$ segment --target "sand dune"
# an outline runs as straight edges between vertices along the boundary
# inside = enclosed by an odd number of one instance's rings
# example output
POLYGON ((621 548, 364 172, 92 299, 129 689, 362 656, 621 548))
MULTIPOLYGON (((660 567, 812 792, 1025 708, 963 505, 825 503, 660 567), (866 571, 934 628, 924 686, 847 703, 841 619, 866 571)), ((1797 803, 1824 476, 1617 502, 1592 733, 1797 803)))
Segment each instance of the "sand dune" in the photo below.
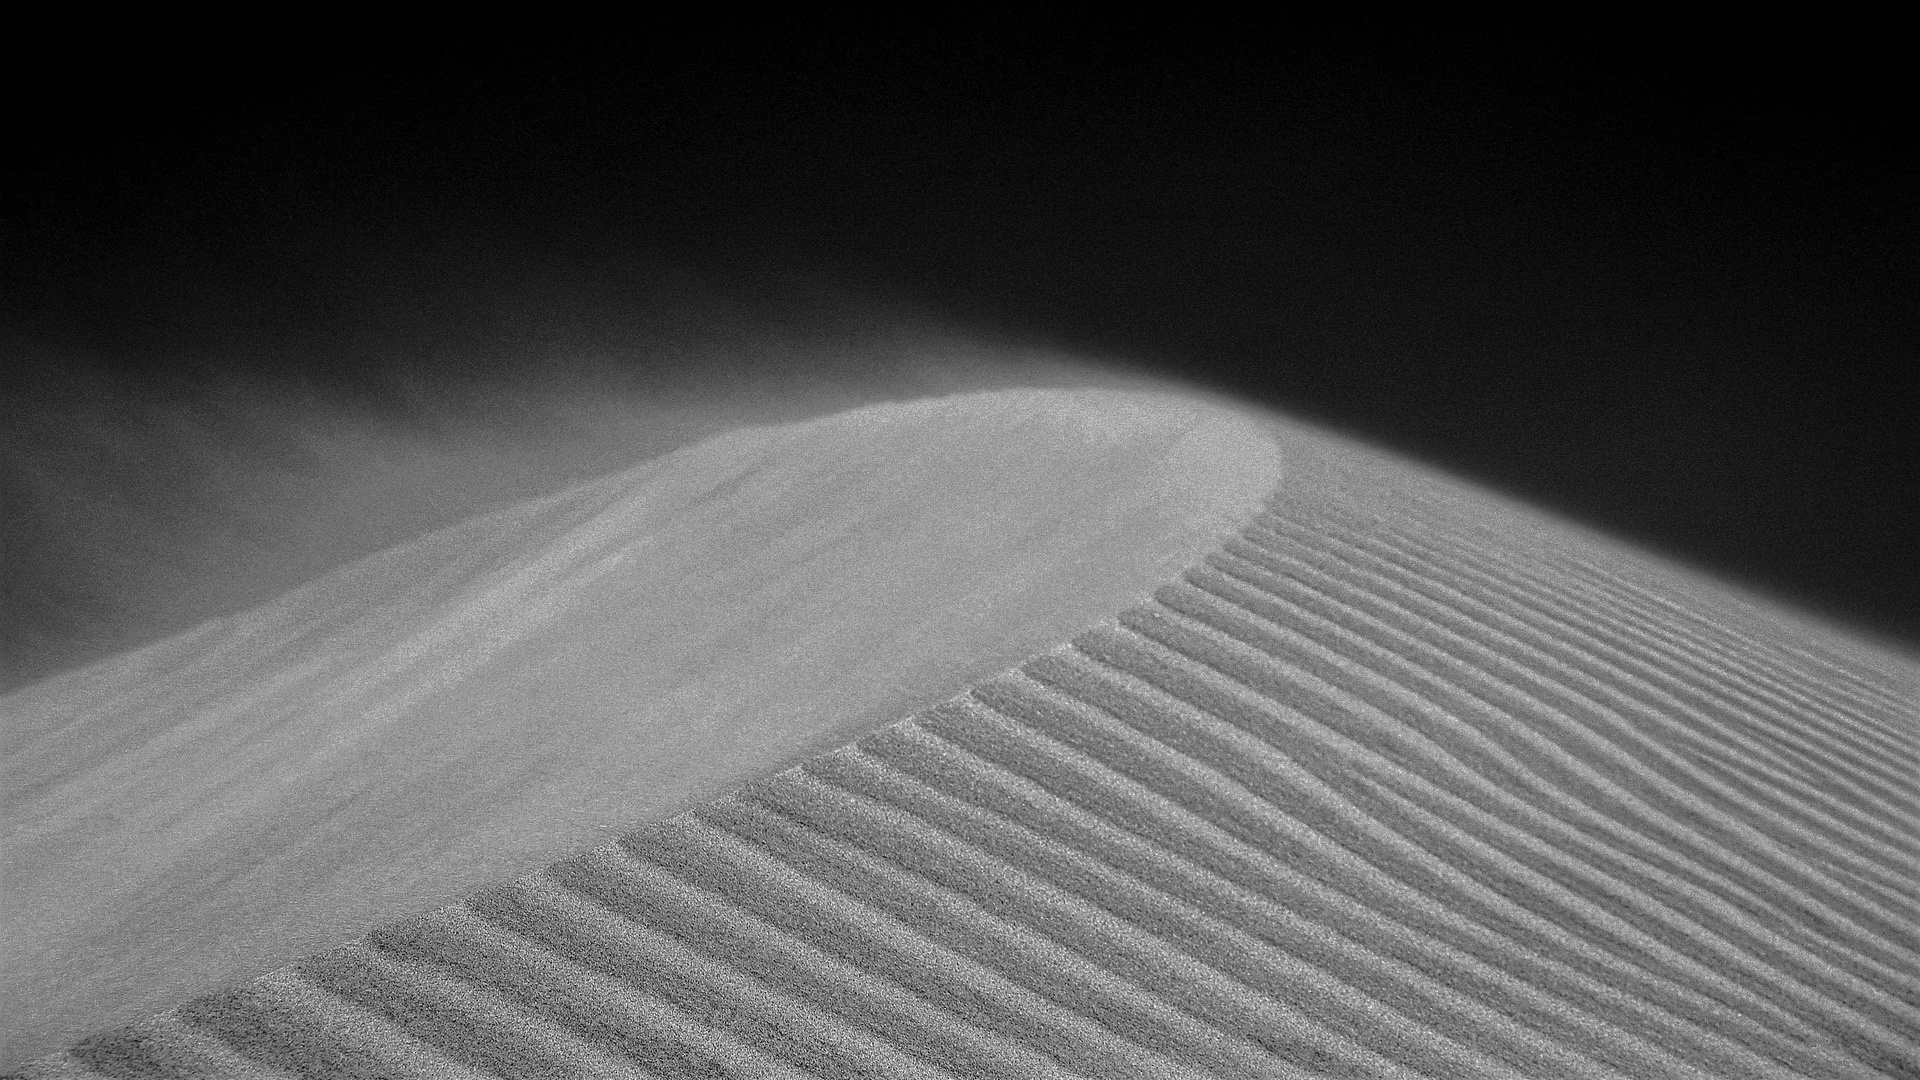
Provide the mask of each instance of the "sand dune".
POLYGON ((546 500, 493 515, 368 559, 259 609, 6 698, 6 1018, 8 1063, 360 936, 382 919, 434 906, 607 840, 947 697, 1146 595, 1241 522, 1275 480, 1275 452, 1260 429, 1228 410, 1158 394, 1026 391, 883 405, 797 425, 741 430, 546 500))
POLYGON ((816 729, 851 741, 452 905, 384 923, 362 940, 86 1040, 27 1069, 28 1076, 1426 1076, 1831 1077, 1920 1075, 1920 673, 1910 661, 1584 531, 1318 432, 1274 421, 1259 441, 1281 462, 1264 509, 1247 508, 1231 535, 1142 591, 899 722, 816 729))

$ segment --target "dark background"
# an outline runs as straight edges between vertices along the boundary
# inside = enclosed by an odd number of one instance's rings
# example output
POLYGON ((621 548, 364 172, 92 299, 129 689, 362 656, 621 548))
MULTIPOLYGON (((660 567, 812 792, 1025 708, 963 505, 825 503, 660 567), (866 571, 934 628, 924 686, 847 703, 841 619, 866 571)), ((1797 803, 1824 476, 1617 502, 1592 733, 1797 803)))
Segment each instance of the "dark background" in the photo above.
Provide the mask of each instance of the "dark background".
POLYGON ((1355 432, 1911 647, 1920 637, 1920 559, 1915 559, 1916 149, 1890 26, 1521 26, 1130 23, 1100 21, 929 27, 811 20, 787 24, 253 29, 162 24, 45 44, 48 72, 13 87, 24 116, 7 171, 4 279, 7 687, 261 600, 361 553, 725 426, 868 399, 1005 383, 1165 375, 1355 432), (939 360, 940 341, 980 342, 982 352, 939 360), (1092 373, 1046 356, 1113 358, 1092 373), (992 349, 1032 346, 1030 366, 992 349))

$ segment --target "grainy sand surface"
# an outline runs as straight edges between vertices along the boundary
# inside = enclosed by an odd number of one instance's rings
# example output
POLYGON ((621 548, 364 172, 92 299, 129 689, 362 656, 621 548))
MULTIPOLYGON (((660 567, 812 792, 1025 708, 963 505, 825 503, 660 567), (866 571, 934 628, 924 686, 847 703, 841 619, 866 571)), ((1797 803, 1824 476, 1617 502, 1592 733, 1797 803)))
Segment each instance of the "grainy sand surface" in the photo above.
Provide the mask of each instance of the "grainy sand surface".
POLYGON ((853 740, 533 872, 149 1019, 100 1033, 27 1069, 31 1076, 626 1076, 1827 1077, 1920 1076, 1920 671, 1907 659, 1425 470, 1277 420, 1266 432, 1281 468, 1266 504, 1160 586, 902 721, 830 732, 853 740))

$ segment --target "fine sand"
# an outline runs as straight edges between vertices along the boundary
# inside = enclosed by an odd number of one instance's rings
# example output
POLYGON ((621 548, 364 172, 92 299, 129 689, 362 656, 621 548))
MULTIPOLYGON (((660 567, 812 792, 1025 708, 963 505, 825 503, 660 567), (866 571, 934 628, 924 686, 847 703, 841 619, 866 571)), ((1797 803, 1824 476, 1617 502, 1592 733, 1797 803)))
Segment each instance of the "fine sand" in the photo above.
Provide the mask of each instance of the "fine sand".
POLYGON ((82 980, 58 1018, 14 1037, 18 1061, 91 1014, 90 1038, 30 1066, 25 1075, 189 1076, 1662 1077, 1920 1076, 1920 672, 1906 659, 1442 476, 1288 423, 1129 401, 1117 423, 1091 421, 1083 399, 996 396, 907 407, 765 432, 767 468, 852 483, 842 519, 803 483, 714 467, 648 531, 623 494, 656 482, 631 475, 379 558, 247 617, 9 698, 9 857, 24 834, 29 933, 10 930, 8 1010, 82 980), (191 984, 112 1000, 119 950, 161 954, 149 972, 225 950, 224 989, 183 1003, 191 984), (530 681, 565 701, 553 772, 523 777, 514 763, 547 743, 518 687, 530 681), (580 775, 588 792, 632 778, 581 831, 537 810, 580 775), (716 517, 744 522, 782 496, 793 509, 709 571, 716 517), (333 932, 245 952, 227 944, 291 909, 291 924, 334 916, 333 932), (710 657, 704 690, 635 721, 629 693, 668 693, 710 657), (926 570, 949 598, 874 586, 876 561, 926 570), (1082 463, 1027 491, 1033 446, 1050 440, 1082 463), (802 633, 850 602, 872 614, 873 632, 802 633), (839 544, 846 567, 803 601, 812 555, 839 544), (1024 505, 1031 551, 986 529, 1024 505), (601 670, 638 656, 675 673, 647 682, 601 670), (836 467, 803 465, 808 440, 827 430, 836 467), (872 696, 836 697, 873 651, 872 696), (356 919, 381 922, 362 941, 317 952, 356 919), (648 630, 642 596, 693 622, 648 630), (663 585, 609 587, 654 565, 674 567, 663 585), (677 600, 692 580, 742 612, 677 600), (624 702, 599 706, 584 688, 604 681, 624 702), (384 901, 334 915, 361 888, 384 901), (977 634, 954 627, 997 602, 977 634), (916 502, 941 477, 958 492, 916 502), (924 656, 896 639, 938 637, 924 656), (999 436, 1011 414, 1029 444, 999 436), (594 825, 626 830, 593 848, 594 825))
POLYGON ((5 1066, 362 935, 382 919, 426 909, 612 838, 930 705, 1143 598, 1243 522, 1276 480, 1276 452, 1260 428, 1228 411, 1162 395, 1025 391, 882 405, 796 425, 741 430, 546 500, 490 516, 368 559, 251 612, 5 698, 5 1066))

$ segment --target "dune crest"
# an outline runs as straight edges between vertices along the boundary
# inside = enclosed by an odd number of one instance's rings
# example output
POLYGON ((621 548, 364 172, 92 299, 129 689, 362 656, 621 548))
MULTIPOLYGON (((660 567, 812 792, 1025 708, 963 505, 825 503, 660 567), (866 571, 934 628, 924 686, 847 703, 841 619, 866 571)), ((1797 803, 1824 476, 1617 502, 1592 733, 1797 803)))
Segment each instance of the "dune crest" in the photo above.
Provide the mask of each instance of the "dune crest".
POLYGON ((1136 602, 1245 521, 1278 477, 1270 435, 1233 411, 1172 396, 1102 391, 1012 391, 881 405, 794 425, 739 430, 538 502, 501 511, 368 558, 256 609, 6 697, 6 1064, 362 934, 379 920, 434 906, 667 815, 939 701, 1136 602))

